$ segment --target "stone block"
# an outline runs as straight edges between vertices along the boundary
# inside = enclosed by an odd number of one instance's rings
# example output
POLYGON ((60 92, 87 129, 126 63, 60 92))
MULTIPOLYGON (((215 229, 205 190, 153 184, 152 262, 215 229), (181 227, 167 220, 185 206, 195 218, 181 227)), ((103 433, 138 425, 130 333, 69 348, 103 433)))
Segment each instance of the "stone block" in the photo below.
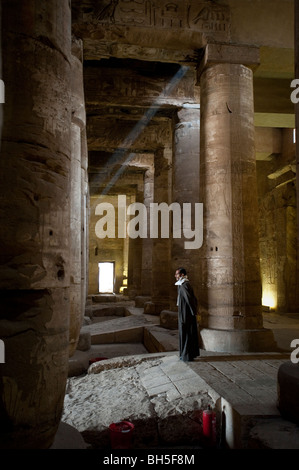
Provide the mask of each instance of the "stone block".
POLYGON ((112 302, 116 302, 117 300, 116 296, 113 294, 108 295, 110 294, 104 295, 101 294, 97 295, 93 295, 92 297, 92 301, 94 302, 105 303, 112 302))
POLYGON ((79 376, 86 373, 88 369, 89 365, 89 360, 87 354, 81 351, 77 350, 76 350, 72 357, 69 358, 68 367, 68 377, 72 377, 79 376))
POLYGON ((85 309, 85 316, 89 316, 87 317, 92 318, 93 314, 93 310, 91 304, 89 307, 88 305, 85 309))
POLYGON ((151 297, 145 296, 137 296, 135 299, 135 307, 141 308, 145 306, 143 305, 147 302, 151 301, 151 297))
POLYGON ((239 352, 273 352, 277 351, 277 347, 272 330, 263 328, 250 330, 234 330, 230 329, 226 330, 222 329, 208 329, 204 328, 200 330, 200 336, 201 348, 213 352, 224 352, 228 353, 239 352))
POLYGON ((77 346, 77 350, 83 351, 87 351, 90 349, 91 345, 91 336, 90 332, 82 332, 81 330, 79 337, 78 343, 77 346))
POLYGON ((92 322, 91 318, 88 316, 84 316, 83 319, 82 326, 91 324, 92 322))
POLYGON ((159 302, 155 302, 149 301, 151 302, 146 302, 144 305, 144 313, 147 314, 156 315, 160 315, 161 311, 165 308, 165 304, 159 302))
POLYGON ((164 328, 171 329, 178 329, 178 312, 169 311, 167 310, 163 310, 160 315, 160 323, 164 328))

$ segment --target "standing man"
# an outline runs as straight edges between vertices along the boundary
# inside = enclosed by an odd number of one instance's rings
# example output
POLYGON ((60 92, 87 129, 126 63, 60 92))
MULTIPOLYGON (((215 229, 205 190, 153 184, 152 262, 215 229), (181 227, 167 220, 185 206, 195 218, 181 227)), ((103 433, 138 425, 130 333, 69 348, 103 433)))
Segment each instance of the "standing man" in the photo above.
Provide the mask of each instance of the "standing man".
POLYGON ((194 294, 193 289, 190 283, 185 268, 178 268, 175 273, 176 283, 174 284, 178 286, 178 300, 177 298, 178 312, 179 338, 179 345, 180 359, 184 361, 193 361, 195 357, 200 356, 196 317, 197 311, 197 300, 194 294))

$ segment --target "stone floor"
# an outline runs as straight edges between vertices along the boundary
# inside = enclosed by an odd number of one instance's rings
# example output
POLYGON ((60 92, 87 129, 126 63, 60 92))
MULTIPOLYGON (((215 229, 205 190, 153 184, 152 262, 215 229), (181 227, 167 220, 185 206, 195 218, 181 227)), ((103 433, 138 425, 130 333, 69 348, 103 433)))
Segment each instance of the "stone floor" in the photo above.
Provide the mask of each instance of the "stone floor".
MULTIPOLYGON (((177 347, 178 339, 176 330, 165 330, 159 326, 159 318, 144 315, 142 309, 130 305, 122 318, 111 318, 106 321, 95 321, 83 327, 83 331, 91 333, 91 348, 87 351, 78 351, 69 363, 85 365, 80 373, 70 375, 65 401, 65 408, 62 421, 78 430, 88 444, 101 449, 109 449, 108 425, 118 420, 131 420, 135 425, 135 448, 156 448, 191 444, 196 449, 205 445, 200 438, 201 428, 201 412, 209 403, 217 410, 218 435, 218 446, 236 449, 266 448, 271 449, 299 449, 299 427, 281 417, 277 408, 277 372, 280 364, 290 359, 290 342, 299 336, 299 314, 282 315, 271 312, 264 313, 264 326, 273 330, 279 350, 272 353, 238 354, 238 355, 201 351, 201 356, 191 363, 183 363, 179 361, 177 347), (94 357, 107 358, 93 364, 89 368, 89 360, 94 357), (153 350, 150 354, 144 344, 146 336, 151 338, 148 343, 153 350), (199 437, 192 441, 193 436, 199 437)), ((55 445, 59 447, 59 440, 55 445)))

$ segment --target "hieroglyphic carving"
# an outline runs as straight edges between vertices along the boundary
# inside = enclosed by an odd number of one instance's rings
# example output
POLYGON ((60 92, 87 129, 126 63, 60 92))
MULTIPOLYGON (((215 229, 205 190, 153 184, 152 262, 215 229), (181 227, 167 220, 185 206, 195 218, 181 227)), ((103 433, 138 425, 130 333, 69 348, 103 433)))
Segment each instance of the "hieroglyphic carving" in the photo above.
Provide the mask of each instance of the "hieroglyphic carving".
POLYGON ((94 16, 99 23, 113 23, 121 25, 126 25, 148 27, 155 27, 169 29, 190 29, 205 33, 220 33, 223 35, 229 35, 229 27, 230 15, 228 6, 216 4, 215 0, 207 0, 199 2, 192 0, 187 1, 179 0, 172 2, 168 0, 162 0, 158 1, 150 0, 108 0, 97 2, 97 7, 94 16))

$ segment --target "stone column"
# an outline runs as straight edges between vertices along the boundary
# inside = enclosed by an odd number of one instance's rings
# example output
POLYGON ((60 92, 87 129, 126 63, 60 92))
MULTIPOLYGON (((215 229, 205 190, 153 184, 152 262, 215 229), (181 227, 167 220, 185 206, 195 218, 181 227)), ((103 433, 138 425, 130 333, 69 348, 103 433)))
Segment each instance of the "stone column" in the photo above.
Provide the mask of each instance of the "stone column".
POLYGON ((69 333, 70 349, 70 357, 74 354, 78 341, 84 313, 82 306, 82 290, 81 286, 82 278, 82 265, 81 254, 82 248, 81 239, 82 231, 81 233, 82 192, 82 143, 81 134, 86 124, 86 118, 84 100, 83 77, 83 52, 82 41, 77 39, 73 38, 72 51, 72 59, 71 63, 72 67, 72 109, 71 142, 72 142, 71 153, 70 188, 70 329, 69 333))
MULTIPOLYGON (((128 278, 128 294, 130 299, 133 299, 141 294, 141 282, 142 260, 142 245, 143 240, 139 237, 135 239, 129 237, 129 255, 128 278)), ((136 202, 134 201, 143 203, 143 194, 137 190, 136 197, 131 197, 131 203, 136 202)))
MULTIPOLYGON (((224 62, 228 58, 224 49, 221 63, 207 63, 200 77, 201 105, 201 180, 202 198, 204 205, 204 243, 201 253, 201 262, 199 268, 201 279, 200 299, 202 320, 201 336, 204 348, 208 350, 229 352, 240 351, 257 351, 274 350, 275 346, 272 331, 263 329, 261 302, 261 282, 257 217, 258 213, 254 131, 253 83, 253 74, 251 69, 241 64, 224 62)), ((236 58, 233 52, 229 57, 236 58)))
POLYGON ((1 364, 0 391, 0 448, 27 449, 47 448, 52 445, 61 417, 68 371, 69 295, 70 280, 69 257, 69 187, 70 153, 71 97, 70 83, 71 41, 71 13, 69 0, 53 0, 45 2, 34 0, 2 0, 2 43, 3 77, 6 87, 6 99, 0 163, 1 204, 0 217, 0 244, 1 248, 0 271, 1 309, 0 336, 5 342, 5 364, 1 364))
MULTIPOLYGON (((159 224, 158 231, 158 238, 152 239, 152 279, 151 302, 145 303, 145 313, 157 315, 164 309, 169 309, 169 294, 173 281, 171 276, 170 255, 170 237, 166 238, 161 238, 161 227, 159 224)), ((171 196, 171 176, 172 148, 161 148, 155 152, 154 194, 154 198, 153 202, 159 204, 164 203, 169 204, 171 196)), ((151 224, 154 222, 151 219, 151 224)))
POLYGON ((89 236, 88 232, 89 222, 89 196, 88 173, 88 154, 87 141, 86 128, 84 128, 81 133, 81 298, 82 312, 84 312, 86 307, 88 287, 88 264, 89 236))
MULTIPOLYGON (((148 225, 148 234, 147 238, 142 238, 142 259, 141 282, 141 292, 143 296, 147 296, 151 295, 152 269, 152 240, 149 235, 149 223, 148 225)), ((153 169, 149 169, 145 171, 144 180, 144 198, 143 202, 147 210, 147 220, 149 220, 150 212, 150 205, 153 201, 153 180, 154 174, 153 169)))
MULTIPOLYGON (((173 160, 172 202, 180 204, 182 221, 181 228, 183 228, 183 204, 187 203, 191 204, 192 210, 192 224, 194 220, 194 204, 199 202, 199 172, 200 150, 200 110, 199 105, 186 105, 178 110, 174 123, 173 160)), ((185 243, 187 240, 184 236, 182 229, 181 238, 172 238, 171 256, 172 262, 171 270, 172 274, 171 280, 173 285, 175 283, 174 272, 179 267, 184 267, 192 284, 196 296, 198 297, 198 284, 197 269, 198 249, 185 249, 185 243)), ((176 310, 177 292, 176 287, 171 288, 171 297, 170 301, 172 310, 176 310)))

